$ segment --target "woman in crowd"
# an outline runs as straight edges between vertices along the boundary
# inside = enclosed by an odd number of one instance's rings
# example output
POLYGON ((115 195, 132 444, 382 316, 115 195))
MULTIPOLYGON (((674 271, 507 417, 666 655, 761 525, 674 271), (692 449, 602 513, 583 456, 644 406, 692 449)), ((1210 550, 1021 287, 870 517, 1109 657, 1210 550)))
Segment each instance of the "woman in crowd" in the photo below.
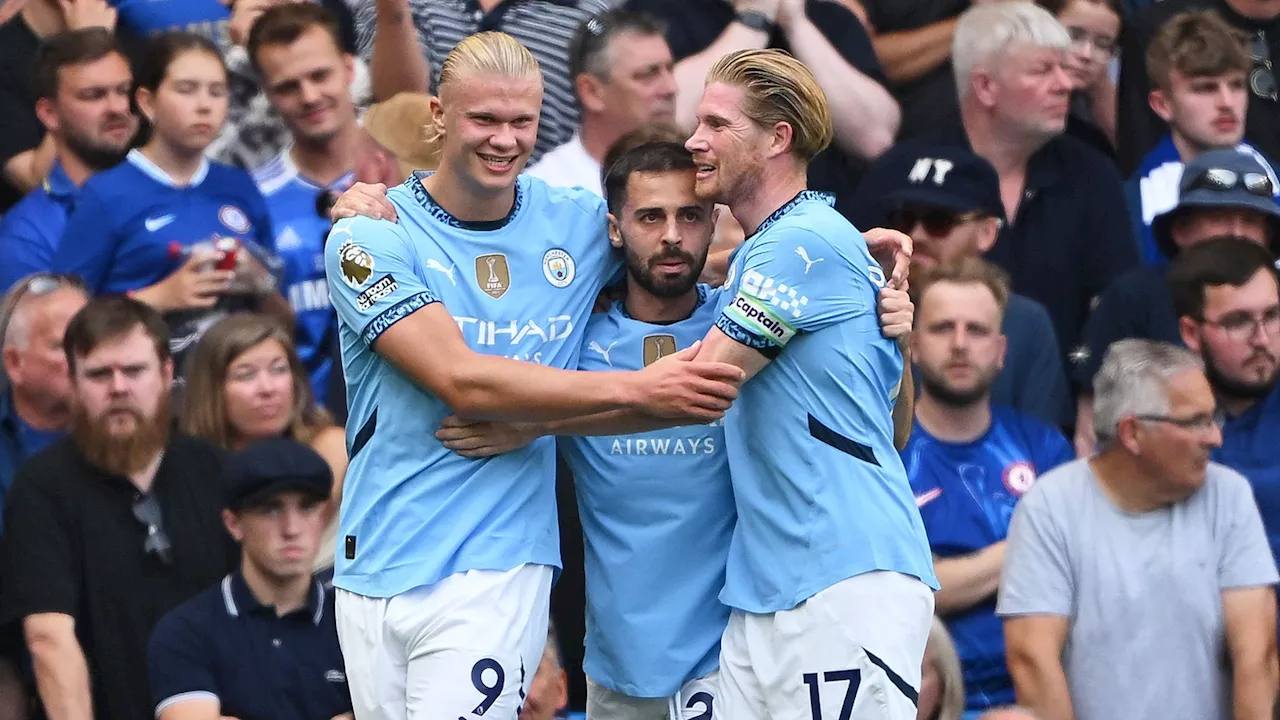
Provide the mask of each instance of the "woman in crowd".
POLYGON ((136 104, 149 126, 150 138, 116 167, 98 174, 86 182, 52 262, 54 272, 80 275, 93 293, 128 293, 167 314, 175 353, 180 356, 216 318, 239 308, 288 312, 275 287, 267 251, 274 243, 265 203, 248 172, 205 160, 205 150, 221 131, 227 115, 227 73, 218 49, 206 38, 188 33, 167 33, 154 38, 137 79, 136 104))
POLYGON ((960 662, 953 641, 941 620, 935 616, 926 646, 918 704, 918 720, 968 720, 965 715, 965 692, 960 662))
POLYGON ((1113 156, 1116 139, 1116 88, 1110 73, 1112 61, 1116 56, 1121 25, 1121 15, 1117 0, 1037 0, 1038 4, 1050 11, 1067 30, 1072 42, 1064 60, 1064 67, 1071 78, 1073 89, 1067 132, 1113 156))
POLYGON ((330 502, 330 517, 317 563, 317 573, 333 567, 338 511, 347 459, 343 429, 335 425, 328 413, 315 402, 306 372, 299 359, 289 332, 276 318, 248 313, 236 313, 220 321, 206 332, 191 354, 190 371, 179 423, 181 430, 233 451, 267 437, 284 435, 311 446, 330 464, 335 480, 330 502))

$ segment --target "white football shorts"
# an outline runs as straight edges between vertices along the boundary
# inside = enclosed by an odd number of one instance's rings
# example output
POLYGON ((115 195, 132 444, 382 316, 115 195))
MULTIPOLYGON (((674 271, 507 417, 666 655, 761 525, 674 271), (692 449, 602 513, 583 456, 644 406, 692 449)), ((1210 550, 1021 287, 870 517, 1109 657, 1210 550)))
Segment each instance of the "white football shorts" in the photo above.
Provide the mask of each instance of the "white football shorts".
POLYGON ((587 678, 587 720, 717 720, 722 717, 715 706, 715 697, 718 690, 718 669, 702 677, 687 681, 674 696, 666 698, 639 698, 620 693, 600 685, 587 678))
POLYGON ((934 609, 933 591, 918 579, 893 572, 873 572, 852 577, 823 590, 792 609, 764 615, 733 611, 722 642, 716 716, 734 720, 915 720, 924 653, 934 609))
POLYGON ((470 571, 450 576, 437 583, 388 598, 371 598, 338 589, 336 596, 336 620, 355 716, 361 720, 451 720, 482 715, 486 720, 516 720, 541 659, 547 638, 552 567, 526 564, 509 571, 470 571))

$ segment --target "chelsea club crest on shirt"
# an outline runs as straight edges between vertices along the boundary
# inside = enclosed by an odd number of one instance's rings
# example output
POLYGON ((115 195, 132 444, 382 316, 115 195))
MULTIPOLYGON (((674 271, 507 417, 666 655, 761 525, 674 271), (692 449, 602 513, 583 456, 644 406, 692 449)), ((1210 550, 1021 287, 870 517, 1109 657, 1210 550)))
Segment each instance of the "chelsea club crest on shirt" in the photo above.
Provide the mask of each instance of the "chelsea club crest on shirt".
POLYGON ((571 256, 564 250, 558 248, 554 248, 545 252, 542 263, 544 274, 547 281, 556 288, 567 288, 572 282, 575 276, 575 263, 571 256))

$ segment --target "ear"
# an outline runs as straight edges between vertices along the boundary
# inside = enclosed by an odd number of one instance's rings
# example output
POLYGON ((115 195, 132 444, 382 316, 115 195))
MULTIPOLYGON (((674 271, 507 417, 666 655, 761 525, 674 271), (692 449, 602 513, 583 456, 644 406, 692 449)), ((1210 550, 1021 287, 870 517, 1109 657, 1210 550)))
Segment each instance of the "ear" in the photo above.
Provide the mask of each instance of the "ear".
POLYGON ((1194 318, 1187 316, 1181 316, 1178 320, 1180 337, 1189 350, 1198 354, 1202 352, 1203 345, 1199 330, 1199 326, 1194 318))
POLYGON ((1001 334, 998 338, 998 343, 999 347, 997 359, 997 368, 1003 370, 1007 351, 1007 336, 1001 334))
POLYGON ((770 149, 769 156, 772 157, 788 152, 792 147, 794 139, 794 129, 790 123, 784 122, 777 122, 773 128, 773 135, 770 149))
POLYGON ((172 358, 167 358, 162 364, 161 373, 166 386, 171 387, 174 379, 174 364, 172 358))
POLYGON ((1167 123, 1171 123, 1173 118, 1171 106, 1167 94, 1162 89, 1154 89, 1149 92, 1148 99, 1149 106, 1161 120, 1167 123))
POLYGON ((1126 450, 1135 455, 1141 455, 1141 448, 1138 439, 1138 434, 1140 431, 1140 421, 1132 417, 1127 417, 1122 419, 1118 425, 1116 434, 1118 441, 1126 450))
POLYGON ((618 219, 611 213, 607 213, 608 227, 608 233, 611 246, 620 249, 623 245, 623 240, 618 219))
POLYGON ((2 353, 4 371, 9 379, 11 384, 20 384, 21 380, 21 375, 20 371, 21 365, 21 354, 17 348, 12 346, 4 348, 2 353))
POLYGON ((994 245, 999 235, 1000 227, 1000 219, 993 217, 982 219, 979 228, 976 250, 980 255, 985 255, 994 245))
POLYGON ((575 87, 580 103, 587 112, 597 113, 603 112, 607 106, 604 96, 605 84, 602 80, 593 74, 584 72, 579 74, 575 79, 575 87))
POLYGON ((444 111, 444 107, 439 96, 431 96, 430 102, 431 116, 431 121, 435 128, 438 137, 443 138, 445 130, 444 111))
POLYGON ((349 87, 354 82, 356 74, 354 62, 354 58, 351 54, 343 52, 342 56, 344 69, 346 77, 346 83, 349 87))
POLYGON ((222 518, 224 525, 229 533, 237 543, 242 542, 244 535, 239 518, 237 514, 228 509, 222 509, 222 518))
POLYGON ((975 69, 970 80, 972 94, 982 107, 989 108, 997 105, 999 84, 993 73, 983 69, 975 69))
POLYGON ((36 103, 35 108, 37 116, 48 132, 58 132, 60 129, 60 120, 54 108, 54 104, 52 100, 48 98, 39 98, 36 103))
POLYGON ((146 121, 154 124, 155 116, 155 99, 154 94, 150 89, 143 87, 139 87, 135 94, 135 100, 141 114, 146 121))

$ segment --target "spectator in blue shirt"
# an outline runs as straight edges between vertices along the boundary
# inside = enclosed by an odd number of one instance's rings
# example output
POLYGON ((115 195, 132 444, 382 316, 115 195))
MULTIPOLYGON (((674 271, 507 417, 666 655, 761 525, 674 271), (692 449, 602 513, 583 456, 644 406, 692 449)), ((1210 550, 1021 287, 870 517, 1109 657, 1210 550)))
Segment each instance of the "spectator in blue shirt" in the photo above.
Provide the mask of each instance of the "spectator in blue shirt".
POLYGON ((63 435, 71 421, 71 394, 70 377, 63 345, 63 337, 70 320, 87 302, 87 294, 76 278, 42 273, 23 278, 7 292, 0 306, 0 338, 3 348, 4 385, 0 395, 0 505, 7 495, 17 469, 26 459, 63 435))
POLYGON ((1004 359, 1005 340, 998 328, 1009 294, 1002 272, 976 258, 968 258, 954 265, 940 266, 925 276, 918 289, 916 328, 912 335, 912 356, 920 371, 921 391, 915 405, 915 426, 902 456, 935 559, 941 589, 935 597, 936 608, 955 640, 963 671, 969 714, 1014 702, 1014 685, 1006 666, 1001 621, 995 616, 995 594, 999 585, 1007 533, 1015 505, 1036 481, 1037 476, 1073 458, 1067 439, 1055 427, 990 401, 990 387, 1004 359))
POLYGON ((148 652, 149 673, 157 720, 233 717, 279 720, 324 720, 341 717, 350 720, 352 706, 336 629, 333 590, 312 576, 333 477, 323 458, 299 442, 275 437, 247 447, 229 460, 225 472, 229 498, 222 516, 227 529, 241 546, 241 567, 216 584, 166 614, 153 630, 148 652))
POLYGON ((112 34, 104 28, 90 28, 53 35, 43 43, 36 59, 33 84, 37 98, 35 110, 54 145, 56 162, 41 184, 0 218, 0 289, 10 288, 22 276, 49 270, 54 252, 81 187, 92 174, 115 166, 124 157, 137 129, 137 121, 130 108, 132 76, 129 63, 112 34))
POLYGON ((1246 77, 1252 62, 1238 32, 1212 11, 1196 11, 1175 15, 1160 28, 1147 51, 1146 66, 1152 89, 1149 98, 1150 107, 1168 127, 1168 132, 1145 156, 1133 177, 1126 184, 1126 192, 1144 262, 1165 266, 1171 256, 1153 233, 1153 221, 1177 205, 1183 167, 1202 153, 1217 149, 1230 149, 1254 158, 1271 178, 1276 192, 1280 191, 1273 168, 1263 155, 1244 141, 1246 113, 1249 101, 1246 77))
POLYGON ((1280 389, 1277 385, 1277 365, 1280 360, 1280 290, 1274 269, 1275 257, 1269 250, 1242 239, 1230 238, 1204 243, 1179 254, 1169 269, 1169 282, 1183 342, 1203 358, 1207 377, 1223 417, 1222 442, 1212 459, 1242 473, 1250 481, 1274 557, 1280 557, 1280 389))
MULTIPOLYGON (((914 245, 911 268, 913 288, 927 270, 986 252, 994 245, 1004 219, 998 175, 990 163, 961 146, 916 144, 909 152, 892 152, 873 167, 880 193, 866 210, 867 226, 887 226, 911 235, 914 245)), ((1002 331, 1008 339, 1008 353, 991 389, 994 403, 1010 406, 1055 425, 1068 421, 1067 385, 1052 324, 1044 306, 1024 296, 1012 294, 1004 314, 1002 331)))
POLYGON ((263 268, 272 265, 266 251, 275 243, 266 206, 250 175, 241 170, 207 161, 203 153, 223 126, 227 110, 226 70, 218 50, 203 36, 174 32, 156 37, 138 78, 137 105, 151 125, 150 138, 142 148, 131 151, 122 164, 87 181, 52 261, 53 271, 80 275, 93 293, 130 293, 165 314, 171 329, 171 348, 180 369, 185 352, 205 329, 228 312, 240 309, 275 310, 286 316, 291 315, 276 290, 275 278, 263 268))
MULTIPOLYGON (((1159 250, 1167 257, 1175 257, 1183 250, 1217 238, 1236 236, 1274 249, 1280 241, 1280 208, 1275 201, 1273 180, 1263 164, 1255 156, 1230 149, 1205 152, 1189 163, 1180 179, 1180 197, 1177 206, 1157 217, 1152 224, 1159 250)), ((1115 280, 1101 296, 1085 328, 1083 348, 1075 355, 1074 376, 1082 387, 1089 388, 1111 343, 1128 338, 1152 339, 1176 344, 1182 341, 1166 276, 1167 266, 1144 264, 1135 266, 1115 280)), ((1091 391, 1082 391, 1078 401, 1075 443, 1078 455, 1092 454, 1095 445, 1091 391)))

